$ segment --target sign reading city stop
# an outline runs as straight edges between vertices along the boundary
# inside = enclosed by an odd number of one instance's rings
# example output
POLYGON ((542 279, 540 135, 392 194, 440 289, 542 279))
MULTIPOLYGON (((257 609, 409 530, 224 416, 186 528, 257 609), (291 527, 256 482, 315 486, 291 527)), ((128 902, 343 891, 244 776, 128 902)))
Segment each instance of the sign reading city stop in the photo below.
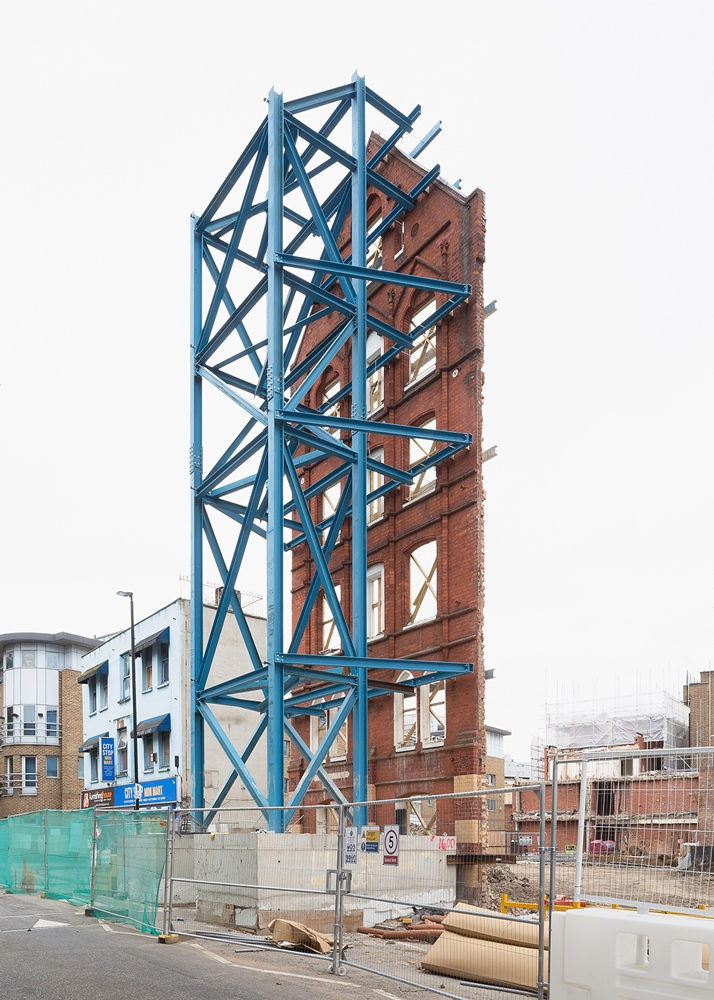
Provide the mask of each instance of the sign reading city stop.
POLYGON ((399 826, 385 826, 384 831, 384 840, 383 865, 392 865, 397 866, 399 862, 399 826))

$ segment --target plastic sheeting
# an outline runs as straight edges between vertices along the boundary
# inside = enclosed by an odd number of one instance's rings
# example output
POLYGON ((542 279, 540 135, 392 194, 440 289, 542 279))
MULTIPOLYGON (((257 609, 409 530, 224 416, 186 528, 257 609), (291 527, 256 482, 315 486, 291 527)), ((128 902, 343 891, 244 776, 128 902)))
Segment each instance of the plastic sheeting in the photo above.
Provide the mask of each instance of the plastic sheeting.
POLYGON ((77 906, 88 906, 92 900, 92 870, 94 866, 94 910, 99 915, 129 923, 142 930, 155 932, 159 889, 166 857, 166 813, 157 811, 132 813, 98 813, 96 827, 96 852, 91 848, 95 829, 93 810, 51 811, 44 810, 10 817, 0 822, 0 883, 15 893, 44 893, 47 897, 67 900, 77 906))
POLYGON ((639 736, 647 743, 661 743, 664 749, 687 746, 689 738, 689 709, 683 702, 664 692, 657 692, 642 698, 639 704, 635 696, 615 701, 596 699, 591 702, 578 702, 563 706, 548 712, 546 743, 562 750, 635 744, 639 736))

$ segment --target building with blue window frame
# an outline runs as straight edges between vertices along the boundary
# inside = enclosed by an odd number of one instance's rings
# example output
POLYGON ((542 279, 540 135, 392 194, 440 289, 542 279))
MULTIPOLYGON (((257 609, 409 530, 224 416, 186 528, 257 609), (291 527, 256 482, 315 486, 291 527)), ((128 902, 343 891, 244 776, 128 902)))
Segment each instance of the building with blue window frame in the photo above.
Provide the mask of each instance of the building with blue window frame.
MULTIPOLYGON (((184 752, 190 745, 190 600, 181 598, 135 624, 135 653, 139 779, 145 790, 142 799, 146 804, 175 803, 190 806, 190 753, 184 752)), ((83 743, 77 748, 84 768, 84 790, 80 804, 86 806, 99 803, 102 792, 106 804, 126 804, 128 787, 133 787, 133 720, 130 629, 126 629, 108 639, 82 658, 82 672, 77 680, 83 690, 83 743), (101 740, 113 740, 114 776, 102 768, 101 740)), ((219 683, 254 668, 233 615, 223 632, 211 674, 211 683, 219 683)), ((207 799, 213 797, 230 777, 231 766, 217 742, 207 743, 203 779, 207 799)), ((225 709, 224 725, 237 746, 248 741, 254 729, 253 712, 225 709)), ((256 647, 265 656, 266 619, 250 613, 249 607, 244 610, 256 647)), ((253 804, 243 784, 236 779, 223 806, 253 804)), ((265 738, 254 750, 254 759, 265 786, 265 738)), ((204 626, 209 634, 217 606, 204 603, 204 626)))

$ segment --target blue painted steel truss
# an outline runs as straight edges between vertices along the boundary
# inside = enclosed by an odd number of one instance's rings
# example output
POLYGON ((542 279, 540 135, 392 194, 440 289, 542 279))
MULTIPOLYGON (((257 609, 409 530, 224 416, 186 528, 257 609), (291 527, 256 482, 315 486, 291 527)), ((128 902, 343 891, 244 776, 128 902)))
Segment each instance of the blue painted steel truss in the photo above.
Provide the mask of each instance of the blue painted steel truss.
MULTIPOLYGON (((191 644, 191 762, 193 806, 203 808, 204 728, 207 724, 230 761, 232 772, 211 807, 218 808, 239 776, 273 830, 283 829, 316 777, 336 801, 346 801, 322 767, 346 717, 352 712, 353 801, 367 801, 368 699, 395 690, 375 674, 410 669, 416 673, 406 684, 413 687, 472 670, 472 664, 381 659, 367 656, 367 506, 472 443, 472 435, 379 422, 379 432, 439 442, 423 463, 404 471, 367 457, 367 434, 376 425, 367 419, 367 378, 413 344, 428 325, 403 333, 368 313, 367 282, 406 286, 448 296, 427 324, 435 323, 470 297, 470 285, 367 267, 367 248, 416 203, 439 174, 438 166, 427 172, 410 192, 400 190, 376 170, 381 162, 418 119, 419 107, 406 116, 366 87, 364 78, 355 75, 350 84, 288 103, 271 90, 268 113, 203 214, 192 219, 192 347, 191 476, 193 494, 191 644), (252 535, 264 539, 267 555, 267 663, 262 662, 235 589, 252 535), (347 342, 351 340, 352 378, 330 402, 351 396, 351 419, 339 418, 308 406, 305 397, 347 342), (284 635, 284 552, 303 542, 308 543, 316 572, 290 636, 284 635), (204 384, 227 397, 243 420, 220 424, 232 439, 209 472, 203 472, 204 384), (209 687, 208 678, 229 608, 233 612, 253 665, 251 672, 209 687), (328 603, 342 647, 341 655, 303 655, 297 651, 321 589, 328 603), (352 518, 352 621, 344 614, 330 575, 330 558, 345 518, 352 518), (245 748, 234 748, 210 706, 231 706, 255 713, 255 729, 245 748), (210 633, 204 637, 202 599, 206 549, 220 572, 223 588, 210 633), (317 751, 309 750, 292 723, 296 716, 321 714, 331 709, 331 721, 317 751), (308 499, 340 479, 347 479, 334 515, 315 525, 310 514, 308 499), (306 770, 288 802, 284 801, 284 739, 289 738, 306 761, 306 770), (366 106, 386 117, 395 131, 368 161, 367 157, 366 106), (383 191, 396 205, 376 229, 367 234, 367 186, 383 191), (298 364, 299 341, 310 324, 327 316, 337 324, 298 364), (267 797, 250 772, 249 757, 267 733, 267 797), (299 470, 336 455, 339 468, 303 491, 299 470), (393 345, 368 367, 365 344, 369 328, 377 331, 393 345), (351 213, 351 255, 343 258, 336 242, 351 213), (351 116, 351 151, 346 151, 332 135, 351 116), (294 695, 291 690, 307 680, 323 682, 321 688, 294 695), (379 472, 384 483, 368 491, 368 470, 379 472), (351 433, 349 445, 332 435, 337 427, 351 433), (319 128, 313 126, 321 108, 326 117, 319 128), (221 518, 233 526, 232 536, 221 528, 221 518), (309 704, 318 695, 326 699, 319 708, 309 704), (246 692, 259 693, 259 701, 240 697, 246 692)), ((411 154, 418 155, 436 133, 437 125, 411 154)), ((366 810, 355 808, 354 823, 366 821, 366 810)))

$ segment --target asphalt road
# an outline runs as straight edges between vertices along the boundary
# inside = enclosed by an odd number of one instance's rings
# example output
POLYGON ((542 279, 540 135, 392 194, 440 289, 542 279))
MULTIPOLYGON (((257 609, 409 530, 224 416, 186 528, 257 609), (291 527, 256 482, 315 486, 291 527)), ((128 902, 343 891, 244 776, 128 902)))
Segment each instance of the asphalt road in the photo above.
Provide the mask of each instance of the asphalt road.
POLYGON ((157 939, 122 925, 86 917, 83 911, 64 902, 23 895, 0 894, 0 1000, 194 1000, 259 1000, 278 997, 282 1000, 417 1000, 435 995, 350 969, 349 979, 331 976, 327 963, 314 959, 266 952, 236 954, 233 944, 209 941, 202 944, 185 940, 173 945, 159 945, 157 939))

